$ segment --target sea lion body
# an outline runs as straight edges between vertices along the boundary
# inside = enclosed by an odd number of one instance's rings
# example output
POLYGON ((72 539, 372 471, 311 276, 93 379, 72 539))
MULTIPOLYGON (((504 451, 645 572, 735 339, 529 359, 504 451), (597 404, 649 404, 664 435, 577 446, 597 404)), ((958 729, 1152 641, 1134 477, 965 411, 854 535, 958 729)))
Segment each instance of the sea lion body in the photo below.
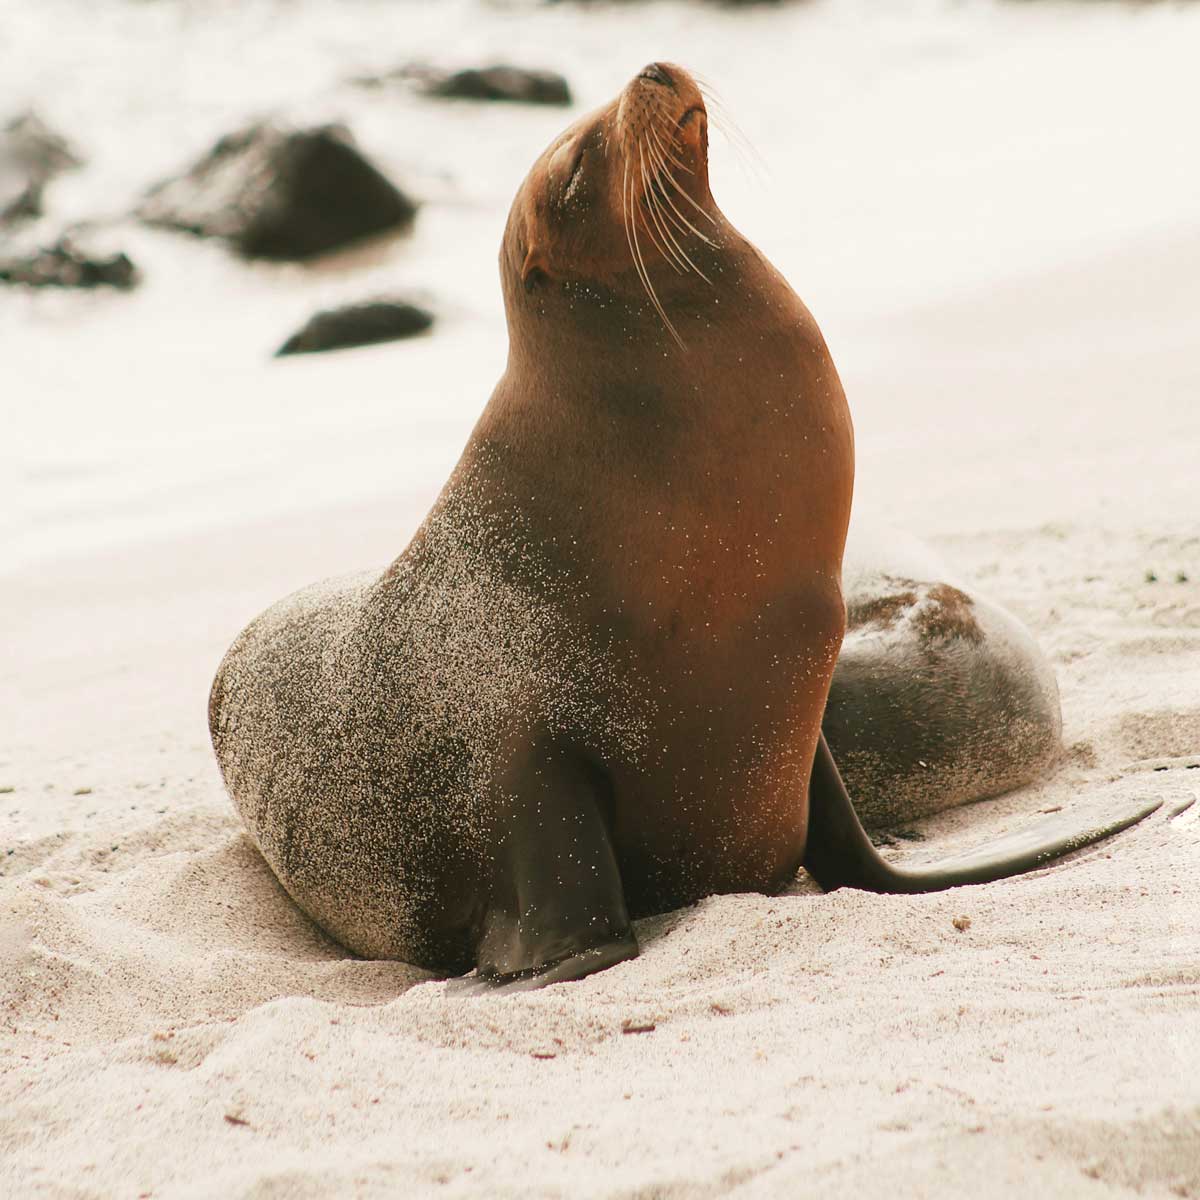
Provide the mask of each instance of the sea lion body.
POLYGON ((1045 776, 1062 756, 1062 716, 1054 670, 1027 628, 1016 617, 963 582, 925 546, 899 531, 855 518, 843 564, 847 627, 821 725, 861 820, 868 827, 894 827, 967 802, 1001 794, 1045 776))
POLYGON ((821 720, 846 622, 840 569, 853 489, 853 434, 842 386, 816 323, 784 279, 723 217, 708 191, 706 113, 697 85, 679 67, 652 63, 612 103, 573 125, 538 159, 515 198, 499 257, 510 336, 508 364, 452 476, 410 546, 384 574, 301 591, 251 624, 229 651, 213 686, 209 724, 228 790, 272 869, 303 910, 352 950, 523 986, 579 977, 638 953, 630 919, 720 892, 779 889, 803 863, 823 885, 922 891, 1027 868, 1035 852, 948 872, 898 873, 879 858, 863 834, 821 735, 821 720))
MULTIPOLYGON (((592 422, 556 426, 552 415, 532 427, 538 442, 583 442, 556 456, 518 442, 526 395, 503 381, 456 472, 409 549, 383 576, 307 589, 260 616, 231 648, 213 689, 213 735, 230 793, 276 874, 304 910, 353 951, 451 969, 473 965, 502 837, 539 798, 521 792, 539 773, 604 796, 627 912, 637 917, 721 891, 778 888, 795 874, 804 853, 803 796, 827 688, 846 616, 836 574, 842 530, 814 545, 820 572, 794 570, 804 499, 781 489, 774 511, 738 513, 748 492, 736 453, 716 461, 701 419, 707 363, 698 362, 685 394, 697 413, 672 413, 675 451, 669 458, 640 457, 608 419, 604 396, 631 384, 597 378, 592 422), (694 476, 700 474, 725 502, 698 507, 694 476), (622 532, 615 540, 596 528, 596 492, 609 505, 601 518, 622 532)), ((848 474, 849 425, 834 375, 827 435, 807 435, 816 463, 805 486, 832 489, 832 474, 848 474)), ((800 308, 802 362, 786 364, 791 380, 829 362, 808 348, 816 327, 800 308)))

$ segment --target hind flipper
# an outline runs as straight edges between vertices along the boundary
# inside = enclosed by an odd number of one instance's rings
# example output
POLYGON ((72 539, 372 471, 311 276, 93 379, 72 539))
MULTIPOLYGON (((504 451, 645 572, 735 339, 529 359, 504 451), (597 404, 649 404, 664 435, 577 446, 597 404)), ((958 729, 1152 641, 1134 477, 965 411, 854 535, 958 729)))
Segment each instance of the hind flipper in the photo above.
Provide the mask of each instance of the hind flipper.
POLYGON ((1036 869, 1055 859, 1126 829, 1160 808, 1163 800, 1157 796, 1137 796, 1113 801, 1084 812, 1079 809, 1052 815, 1004 835, 977 848, 930 864, 927 869, 943 873, 966 873, 975 876, 970 882, 982 882, 1036 869))
POLYGON ((863 831, 823 735, 819 739, 809 790, 809 820, 804 867, 827 891, 844 886, 889 893, 920 893, 991 881, 1033 870, 1059 857, 1130 827, 1160 807, 1161 798, 1148 796, 1127 800, 1107 808, 1103 816, 1090 821, 1077 811, 1039 821, 971 851, 916 868, 895 867, 880 856, 863 831))
POLYGON ((604 783, 596 769, 568 751, 539 751, 510 776, 502 837, 497 847, 488 907, 482 919, 477 951, 478 981, 484 986, 524 989, 582 977, 636 956, 638 948, 628 915, 618 866, 604 812, 604 783))

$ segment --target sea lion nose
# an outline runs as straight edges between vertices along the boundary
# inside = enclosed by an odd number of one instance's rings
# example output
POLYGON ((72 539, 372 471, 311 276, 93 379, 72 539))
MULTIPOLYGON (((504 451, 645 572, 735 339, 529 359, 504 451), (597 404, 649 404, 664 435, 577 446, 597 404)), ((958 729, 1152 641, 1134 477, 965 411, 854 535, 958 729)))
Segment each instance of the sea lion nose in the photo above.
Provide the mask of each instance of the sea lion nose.
POLYGON ((674 88, 674 79, 663 64, 655 62, 648 65, 640 72, 638 78, 645 79, 663 86, 674 88))

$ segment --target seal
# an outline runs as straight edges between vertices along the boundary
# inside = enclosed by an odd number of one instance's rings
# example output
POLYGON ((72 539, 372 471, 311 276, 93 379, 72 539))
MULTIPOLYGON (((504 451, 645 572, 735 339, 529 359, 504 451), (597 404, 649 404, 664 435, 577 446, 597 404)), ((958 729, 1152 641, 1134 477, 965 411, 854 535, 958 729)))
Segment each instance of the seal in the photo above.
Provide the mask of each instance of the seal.
POLYGON ((964 584, 928 547, 903 532, 865 520, 856 512, 843 561, 843 585, 847 607, 847 627, 821 726, 863 824, 868 828, 894 828, 945 809, 1012 790, 1047 775, 1062 756, 1062 714, 1054 671, 1027 628, 1012 614, 964 584))
POLYGON ((862 832, 820 728, 846 621, 840 574, 853 488, 853 433, 841 383, 815 321, 784 279, 723 216, 708 189, 707 112, 699 87, 681 67, 651 63, 611 103, 570 126, 537 160, 514 198, 499 257, 510 344, 507 365, 435 507, 402 555, 385 571, 310 587, 266 611, 237 638, 218 672, 209 701, 212 738, 228 790, 269 865, 299 906, 349 950, 522 987, 581 977, 638 953, 631 920, 715 893, 780 890, 804 864, 822 885, 923 891, 1011 874, 1139 818, 1154 805, 1139 803, 1080 833, 1036 836, 972 860, 907 871, 884 862, 862 832))

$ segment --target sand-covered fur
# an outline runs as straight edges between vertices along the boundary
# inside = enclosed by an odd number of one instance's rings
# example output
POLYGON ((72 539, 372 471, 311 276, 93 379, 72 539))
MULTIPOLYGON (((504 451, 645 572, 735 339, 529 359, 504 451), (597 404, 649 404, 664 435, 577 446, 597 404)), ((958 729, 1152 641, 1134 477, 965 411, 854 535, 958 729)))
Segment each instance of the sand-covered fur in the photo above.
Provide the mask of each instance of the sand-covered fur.
MULTIPOLYGON (((458 113, 333 92, 378 160, 399 178, 428 161, 430 199, 404 252, 360 274, 251 272, 188 240, 143 232, 129 246, 147 275, 141 292, 114 298, 5 295, 3 406, 28 438, 26 489, 0 507, 0 1192, 9 1197, 856 1196, 863 1200, 1200 1195, 1200 816, 1163 815, 1052 870, 975 889, 905 898, 807 888, 782 897, 730 896, 639 924, 639 958, 574 985, 487 1000, 454 998, 427 973, 401 963, 361 962, 324 938, 279 888, 224 794, 213 762, 204 700, 237 629, 312 579, 383 567, 425 516, 504 360, 493 250, 512 189, 561 111, 458 113), (394 347, 276 362, 268 357, 313 308, 436 278, 449 309, 441 334, 394 347)), ((930 541, 956 572, 954 582, 998 601, 1032 629, 1062 690, 1066 760, 1033 788, 918 824, 903 852, 935 855, 1108 793, 1156 789, 1170 805, 1200 791, 1200 179, 1186 150, 1194 141, 1196 5, 192 5, 105 2, 79 35, 80 6, 18 0, 0 73, 3 112, 18 112, 45 85, 48 119, 86 153, 96 173, 60 179, 48 199, 111 211, 252 111, 270 111, 298 90, 326 120, 335 83, 347 71, 347 47, 365 64, 461 53, 562 64, 582 105, 602 101, 622 74, 655 53, 694 62, 718 87, 772 171, 766 182, 741 179, 723 152, 739 212, 760 214, 764 247, 803 288, 829 335, 855 409, 859 456, 856 505, 930 541), (791 173, 797 144, 833 166, 829 189, 791 173), (784 91, 820 119, 790 120, 784 91)))

